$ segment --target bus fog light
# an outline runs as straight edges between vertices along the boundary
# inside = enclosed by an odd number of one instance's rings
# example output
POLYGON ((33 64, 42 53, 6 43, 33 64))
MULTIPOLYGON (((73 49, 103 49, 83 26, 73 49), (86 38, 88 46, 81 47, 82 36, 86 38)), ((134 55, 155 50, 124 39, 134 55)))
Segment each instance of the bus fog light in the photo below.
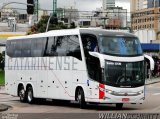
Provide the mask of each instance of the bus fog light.
POLYGON ((143 91, 139 91, 138 94, 143 94, 143 91))
POLYGON ((145 100, 145 97, 144 97, 139 100, 145 100))
POLYGON ((104 100, 108 100, 112 98, 110 98, 105 96, 103 98, 104 100))
POLYGON ((108 93, 112 94, 112 91, 108 91, 108 93))

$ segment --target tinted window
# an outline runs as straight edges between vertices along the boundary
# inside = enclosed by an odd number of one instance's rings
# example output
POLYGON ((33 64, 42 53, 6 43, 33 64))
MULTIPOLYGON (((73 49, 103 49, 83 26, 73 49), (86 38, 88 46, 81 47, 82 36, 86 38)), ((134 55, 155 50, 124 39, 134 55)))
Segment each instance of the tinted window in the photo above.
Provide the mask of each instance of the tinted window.
POLYGON ((101 36, 99 42, 100 52, 103 54, 115 55, 122 56, 135 56, 142 55, 143 52, 142 51, 140 43, 138 39, 134 37, 113 37, 101 36))
POLYGON ((82 60, 81 53, 80 45, 79 41, 78 36, 69 36, 68 39, 68 45, 67 56, 72 56, 80 60, 82 60))
POLYGON ((83 45, 85 56, 86 63, 89 77, 93 80, 100 82, 101 80, 101 71, 100 62, 99 58, 97 58, 93 56, 92 57, 89 53, 89 51, 93 52, 97 52, 98 50, 98 45, 96 36, 88 34, 84 34, 82 35, 81 36, 83 45))
POLYGON ((8 56, 13 57, 14 51, 13 53, 14 49, 14 44, 13 46, 12 41, 7 41, 7 47, 6 45, 7 52, 6 52, 8 56), (12 45, 11 46, 11 44, 12 44, 12 45))
POLYGON ((46 38, 34 38, 36 39, 31 39, 31 57, 43 57, 46 44, 46 38))
POLYGON ((25 39, 27 40, 22 40, 22 48, 23 46, 22 53, 22 57, 31 57, 31 39, 25 39))
POLYGON ((74 36, 66 36, 50 37, 48 40, 48 45, 46 51, 46 56, 71 56, 81 60, 82 59, 81 56, 80 46, 78 36, 72 35, 74 36))
POLYGON ((124 63, 119 62, 107 61, 105 63, 104 78, 102 82, 103 83, 110 86, 119 87, 138 87, 143 86, 145 82, 144 77, 144 62, 138 62, 128 63, 128 62, 126 63, 122 62, 124 63))
POLYGON ((22 41, 21 40, 17 40, 14 44, 15 45, 14 50, 14 57, 21 57, 22 53, 22 41))
POLYGON ((46 46, 46 42, 47 38, 35 38, 33 39, 29 39, 15 40, 7 41, 7 55, 11 57, 43 57, 45 48, 46 46))
POLYGON ((84 50, 87 51, 92 51, 97 52, 98 50, 98 45, 96 36, 90 35, 82 35, 81 38, 82 36, 82 41, 84 50))
POLYGON ((48 37, 48 42, 46 51, 45 55, 48 56, 56 56, 58 54, 56 53, 55 55, 56 49, 56 41, 55 37, 50 37, 49 39, 48 37))
POLYGON ((7 55, 11 57, 21 57, 22 51, 21 52, 22 46, 22 42, 19 40, 15 40, 17 41, 14 40, 12 41, 7 41, 7 55))
POLYGON ((68 43, 68 36, 59 36, 61 37, 57 37, 56 42, 56 47, 55 52, 56 52, 58 56, 66 56, 67 55, 68 43))

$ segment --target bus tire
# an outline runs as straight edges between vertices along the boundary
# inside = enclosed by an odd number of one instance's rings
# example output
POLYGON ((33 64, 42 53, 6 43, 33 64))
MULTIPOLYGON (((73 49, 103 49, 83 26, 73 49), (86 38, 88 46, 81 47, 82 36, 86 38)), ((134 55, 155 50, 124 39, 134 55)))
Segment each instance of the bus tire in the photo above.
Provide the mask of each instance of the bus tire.
POLYGON ((20 102, 26 102, 26 93, 23 87, 21 87, 18 92, 19 98, 20 98, 20 102))
POLYGON ((80 88, 77 93, 77 100, 79 103, 81 109, 85 109, 86 105, 84 93, 83 89, 80 88))
POLYGON ((123 103, 117 103, 116 106, 117 109, 120 110, 123 108, 123 103))
POLYGON ((32 104, 34 101, 33 91, 32 87, 28 87, 27 92, 27 102, 30 104, 32 104))

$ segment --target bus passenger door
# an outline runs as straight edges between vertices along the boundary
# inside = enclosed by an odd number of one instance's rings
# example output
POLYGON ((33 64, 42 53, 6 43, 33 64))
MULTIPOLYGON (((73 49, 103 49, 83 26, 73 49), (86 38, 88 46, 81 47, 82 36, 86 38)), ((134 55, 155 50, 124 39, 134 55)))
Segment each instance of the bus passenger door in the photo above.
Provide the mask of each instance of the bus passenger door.
POLYGON ((98 44, 97 37, 91 34, 81 34, 81 37, 84 51, 84 55, 85 59, 84 58, 86 65, 86 76, 84 77, 87 81, 86 80, 87 84, 87 96, 88 101, 94 102, 95 101, 96 103, 98 98, 99 100, 99 82, 101 82, 101 73, 100 62, 99 58, 90 54, 90 52, 92 53, 96 52, 94 53, 98 52, 98 44))

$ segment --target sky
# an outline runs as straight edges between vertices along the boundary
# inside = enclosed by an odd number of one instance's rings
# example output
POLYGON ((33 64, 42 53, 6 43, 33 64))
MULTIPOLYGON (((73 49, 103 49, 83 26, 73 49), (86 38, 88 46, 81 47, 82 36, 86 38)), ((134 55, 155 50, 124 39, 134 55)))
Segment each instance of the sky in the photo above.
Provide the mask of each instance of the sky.
MULTIPOLYGON (((89 11, 96 10, 96 8, 101 8, 102 6, 102 0, 57 0, 57 6, 63 8, 68 8, 73 7, 74 9, 74 6, 80 10, 81 11, 89 11)), ((53 0, 39 0, 40 4, 40 7, 43 9, 52 9, 53 0)), ((122 8, 128 9, 129 12, 130 10, 130 6, 129 1, 131 0, 117 0, 117 6, 124 7, 122 8)), ((21 2, 25 3, 28 1, 26 0, 0 0, 0 5, 1 7, 3 3, 14 2, 21 2)), ((11 6, 22 8, 26 9, 24 8, 27 8, 22 5, 17 5, 18 4, 14 5, 11 6)))

